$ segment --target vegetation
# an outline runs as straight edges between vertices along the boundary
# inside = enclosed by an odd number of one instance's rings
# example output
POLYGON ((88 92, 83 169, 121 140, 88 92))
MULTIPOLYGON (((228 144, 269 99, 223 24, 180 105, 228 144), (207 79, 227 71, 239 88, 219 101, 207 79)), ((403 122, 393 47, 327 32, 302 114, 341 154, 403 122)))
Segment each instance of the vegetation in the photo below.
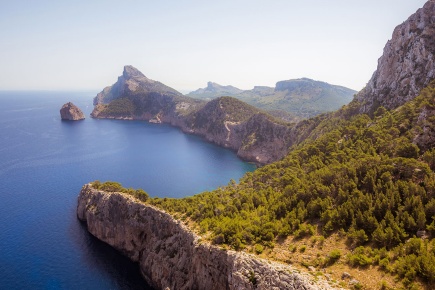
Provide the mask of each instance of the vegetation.
POLYGON ((123 117, 131 117, 135 111, 135 107, 131 100, 127 98, 121 98, 111 101, 105 108, 104 113, 110 116, 123 117))
MULTIPOLYGON (((273 247, 278 240, 290 236, 298 240, 318 234, 325 237, 338 233, 345 235, 352 253, 344 257, 339 250, 330 252, 323 265, 328 266, 341 260, 353 267, 364 268, 375 265, 381 270, 398 276, 408 289, 417 281, 435 286, 435 162, 435 149, 428 140, 435 128, 435 88, 431 86, 424 90, 420 96, 396 110, 388 111, 381 107, 371 116, 354 114, 356 104, 352 103, 337 113, 321 116, 302 125, 308 128, 315 123, 315 128, 303 142, 293 147, 284 159, 246 174, 238 184, 231 182, 225 187, 182 199, 154 198, 147 201, 172 213, 180 214, 197 224, 200 231, 214 243, 227 245, 237 250, 252 247, 256 253, 260 254, 273 247), (426 230, 426 237, 417 237, 417 232, 426 230)), ((297 250, 302 252, 310 250, 303 246, 297 250)))
POLYGON ((356 92, 350 89, 304 78, 278 82, 276 88, 256 86, 253 90, 247 90, 243 91, 230 86, 222 86, 215 84, 212 86, 189 93, 188 96, 195 98, 206 99, 212 99, 224 96, 231 96, 263 110, 267 110, 270 114, 290 121, 294 121, 315 116, 321 113, 337 110, 343 105, 349 103, 356 92))
POLYGON ((101 182, 97 180, 92 183, 92 187, 99 190, 110 192, 121 192, 126 193, 133 196, 138 199, 144 202, 148 201, 149 197, 149 195, 142 189, 137 189, 137 190, 130 188, 123 188, 121 184, 117 182, 109 181, 102 183, 101 182))

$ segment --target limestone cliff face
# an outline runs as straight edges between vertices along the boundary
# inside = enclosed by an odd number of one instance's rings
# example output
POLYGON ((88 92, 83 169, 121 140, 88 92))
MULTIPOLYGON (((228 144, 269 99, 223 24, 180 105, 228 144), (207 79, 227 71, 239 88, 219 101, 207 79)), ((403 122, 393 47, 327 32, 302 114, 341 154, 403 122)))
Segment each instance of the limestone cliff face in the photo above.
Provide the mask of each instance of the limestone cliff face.
POLYGON ((157 289, 218 289, 313 289, 330 289, 326 282, 315 284, 310 280, 309 275, 300 274, 288 266, 259 259, 248 254, 232 251, 223 250, 209 244, 201 243, 199 237, 190 231, 186 226, 163 211, 139 202, 132 197, 121 193, 110 193, 94 190, 89 183, 83 187, 78 198, 77 214, 79 219, 85 222, 90 233, 99 239, 107 243, 126 255, 133 261, 139 263, 142 274, 148 283, 157 289))
POLYGON ((232 97, 220 97, 209 102, 203 107, 192 115, 186 125, 181 128, 184 130, 202 136, 207 140, 221 146, 229 148, 235 151, 240 158, 261 164, 266 164, 280 159, 288 153, 288 149, 292 143, 288 133, 292 130, 292 125, 281 123, 258 109, 232 97))
POLYGON ((378 66, 375 72, 365 88, 357 95, 356 100, 363 104, 360 108, 360 113, 373 113, 379 106, 383 106, 388 109, 393 109, 416 97, 422 89, 429 84, 429 82, 435 78, 435 0, 430 0, 424 6, 411 16, 402 24, 396 27, 392 35, 392 39, 387 42, 382 56, 378 61, 378 66))
POLYGON ((85 117, 82 111, 76 106, 73 103, 69 102, 65 104, 64 104, 60 110, 61 119, 64 120, 69 120, 73 121, 85 119, 85 117))
POLYGON ((130 65, 124 66, 123 74, 119 76, 117 82, 111 86, 104 88, 94 99, 94 105, 101 104, 107 104, 111 101, 123 95, 128 95, 139 92, 145 93, 150 92, 158 92, 162 94, 173 96, 182 96, 182 94, 171 88, 157 81, 152 80, 148 78, 142 73, 134 67, 130 65))

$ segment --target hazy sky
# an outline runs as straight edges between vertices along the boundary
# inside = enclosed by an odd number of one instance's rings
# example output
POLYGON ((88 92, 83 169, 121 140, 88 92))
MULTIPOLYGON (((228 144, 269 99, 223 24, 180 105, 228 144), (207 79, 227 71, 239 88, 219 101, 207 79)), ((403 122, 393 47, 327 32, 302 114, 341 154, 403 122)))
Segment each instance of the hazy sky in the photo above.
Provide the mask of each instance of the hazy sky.
POLYGON ((394 27, 400 24, 425 3, 425 0, 275 0, 263 1, 247 0, 215 1, 173 0, 148 1, 142 0, 94 1, 68 0, 48 1, 0 0, 0 90, 19 89, 57 90, 86 89, 99 90, 114 83, 126 64, 131 64, 143 72, 149 78, 160 81, 178 90, 185 91, 205 87, 208 80, 224 85, 230 84, 243 89, 250 89, 255 85, 274 86, 277 81, 295 78, 307 77, 359 90, 367 83, 375 69, 384 46, 391 37, 394 27))

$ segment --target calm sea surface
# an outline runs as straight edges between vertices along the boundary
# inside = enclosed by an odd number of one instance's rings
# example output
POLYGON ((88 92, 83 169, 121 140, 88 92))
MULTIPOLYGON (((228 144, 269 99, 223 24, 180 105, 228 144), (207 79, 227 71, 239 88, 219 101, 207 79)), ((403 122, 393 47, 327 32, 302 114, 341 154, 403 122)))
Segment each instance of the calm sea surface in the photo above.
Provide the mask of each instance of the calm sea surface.
POLYGON ((59 110, 64 103, 71 100, 88 116, 92 109, 92 98, 96 92, 0 92, 0 289, 148 289, 143 283, 137 266, 108 246, 92 237, 76 217, 77 196, 83 184, 96 180, 104 181, 111 180, 121 182, 125 187, 142 188, 152 196, 165 197, 182 197, 213 189, 228 183, 230 179, 238 180, 245 172, 254 170, 254 165, 241 161, 234 153, 203 141, 197 137, 184 134, 170 126, 137 121, 95 120, 88 117, 85 121, 67 122, 60 120, 59 110))

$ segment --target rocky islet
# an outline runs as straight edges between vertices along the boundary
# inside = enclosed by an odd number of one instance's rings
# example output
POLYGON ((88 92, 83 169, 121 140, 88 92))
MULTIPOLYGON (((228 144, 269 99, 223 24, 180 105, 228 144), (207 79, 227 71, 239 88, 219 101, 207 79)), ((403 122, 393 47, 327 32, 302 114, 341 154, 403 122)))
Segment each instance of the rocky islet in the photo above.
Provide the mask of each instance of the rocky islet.
POLYGON ((82 111, 75 105, 71 102, 67 102, 69 103, 64 104, 60 110, 61 119, 64 120, 74 121, 86 119, 82 111))

